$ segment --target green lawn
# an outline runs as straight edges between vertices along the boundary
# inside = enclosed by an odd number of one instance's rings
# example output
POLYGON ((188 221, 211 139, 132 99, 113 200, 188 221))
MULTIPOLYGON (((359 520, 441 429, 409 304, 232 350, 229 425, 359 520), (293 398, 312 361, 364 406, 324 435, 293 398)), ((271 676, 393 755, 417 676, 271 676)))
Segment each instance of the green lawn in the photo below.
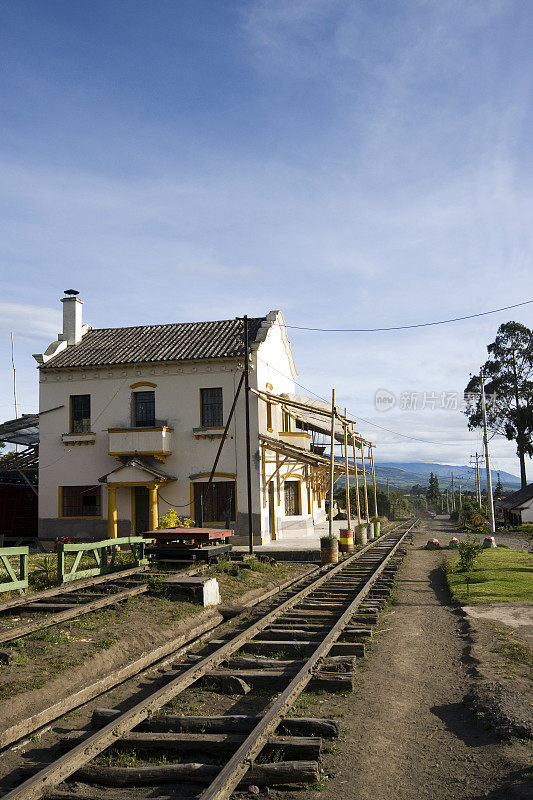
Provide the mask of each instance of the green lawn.
POLYGON ((446 573, 452 599, 459 604, 470 604, 509 601, 533 601, 533 554, 522 551, 517 551, 499 547, 485 550, 479 555, 476 561, 476 568, 470 582, 470 593, 468 598, 466 592, 466 583, 464 574, 454 571, 459 557, 454 557, 448 560, 446 566, 446 573))

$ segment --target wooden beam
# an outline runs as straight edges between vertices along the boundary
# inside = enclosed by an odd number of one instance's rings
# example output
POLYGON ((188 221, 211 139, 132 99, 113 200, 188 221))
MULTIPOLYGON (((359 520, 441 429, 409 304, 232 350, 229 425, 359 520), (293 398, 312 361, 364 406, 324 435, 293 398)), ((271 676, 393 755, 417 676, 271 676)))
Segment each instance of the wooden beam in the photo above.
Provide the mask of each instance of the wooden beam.
MULTIPOLYGON (((343 424, 344 434, 344 444, 345 466, 346 499, 347 525, 348 530, 351 530, 350 488, 349 481, 348 456, 348 436, 346 423, 343 424)), ((345 417, 347 413, 347 409, 345 407, 345 417)))
POLYGON ((334 491, 334 452, 335 430, 335 389, 332 389, 331 421, 331 433, 330 456, 330 498, 329 521, 329 535, 333 537, 333 507, 334 497, 333 499, 334 491))
POLYGON ((356 440, 352 433, 352 441, 354 461, 355 482, 356 492, 356 507, 358 524, 361 524, 360 497, 359 496, 359 480, 357 463, 356 444, 355 445, 356 440))
POLYGON ((368 448, 370 457, 374 494, 374 504, 375 516, 378 517, 377 500, 377 494, 375 474, 374 461, 373 452, 373 448, 370 444, 368 448))
POLYGON ((365 466, 364 453, 364 449, 362 446, 361 448, 362 470, 363 474, 364 496, 365 514, 365 518, 366 522, 369 522, 368 497, 367 490, 367 484, 365 466))

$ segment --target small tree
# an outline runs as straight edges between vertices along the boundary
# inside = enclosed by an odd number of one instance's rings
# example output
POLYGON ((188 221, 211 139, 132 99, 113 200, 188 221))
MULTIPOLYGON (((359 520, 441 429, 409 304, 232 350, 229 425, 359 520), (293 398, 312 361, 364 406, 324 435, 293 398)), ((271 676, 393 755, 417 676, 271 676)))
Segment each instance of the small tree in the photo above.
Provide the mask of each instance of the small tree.
POLYGON ((440 506, 441 495, 439 485, 438 477, 431 472, 429 480, 429 485, 426 494, 426 498, 430 507, 434 510, 439 510, 440 506))
POLYGON ((483 547, 478 537, 469 535, 466 540, 461 541, 458 546, 459 560, 456 568, 457 572, 463 573, 465 577, 467 592, 467 596, 469 596, 469 586, 476 563, 476 559, 483 547))

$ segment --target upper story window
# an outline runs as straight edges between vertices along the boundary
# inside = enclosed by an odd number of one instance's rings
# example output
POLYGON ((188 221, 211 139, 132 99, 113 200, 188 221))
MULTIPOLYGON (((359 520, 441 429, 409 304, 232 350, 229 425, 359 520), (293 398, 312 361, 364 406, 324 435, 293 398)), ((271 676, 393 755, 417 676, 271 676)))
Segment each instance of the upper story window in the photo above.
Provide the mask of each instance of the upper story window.
POLYGON ((155 391, 139 391, 133 393, 133 423, 134 427, 155 427, 155 391))
POLYGON ((72 395, 70 398, 70 433, 86 433, 91 431, 90 395, 72 395))
POLYGON ((221 386, 214 388, 204 388, 200 389, 201 412, 201 427, 223 427, 223 399, 221 386))
POLYGON ((267 402, 266 407, 266 420, 267 430, 272 433, 273 430, 273 412, 272 403, 267 402))

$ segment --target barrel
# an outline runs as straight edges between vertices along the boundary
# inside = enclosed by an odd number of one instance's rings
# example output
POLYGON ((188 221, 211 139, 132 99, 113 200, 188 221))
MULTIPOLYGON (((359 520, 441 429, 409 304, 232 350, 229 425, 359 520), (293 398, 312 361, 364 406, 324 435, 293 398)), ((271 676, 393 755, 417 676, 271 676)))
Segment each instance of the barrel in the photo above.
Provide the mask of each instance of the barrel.
POLYGON ((376 538, 380 536, 381 532, 380 527, 380 521, 377 521, 374 523, 375 527, 375 536, 376 538))
POLYGON ((365 524, 360 524, 356 528, 355 535, 356 545, 367 545, 367 533, 365 524))
POLYGON ((320 541, 321 551, 321 563, 324 565, 338 562, 338 539, 335 537, 322 537, 320 541))
POLYGON ((375 538, 374 523, 369 522, 367 525, 367 538, 369 542, 375 538))
POLYGON ((340 532, 339 545, 339 549, 341 553, 346 553, 353 552, 354 546, 353 531, 349 529, 341 529, 340 532))

